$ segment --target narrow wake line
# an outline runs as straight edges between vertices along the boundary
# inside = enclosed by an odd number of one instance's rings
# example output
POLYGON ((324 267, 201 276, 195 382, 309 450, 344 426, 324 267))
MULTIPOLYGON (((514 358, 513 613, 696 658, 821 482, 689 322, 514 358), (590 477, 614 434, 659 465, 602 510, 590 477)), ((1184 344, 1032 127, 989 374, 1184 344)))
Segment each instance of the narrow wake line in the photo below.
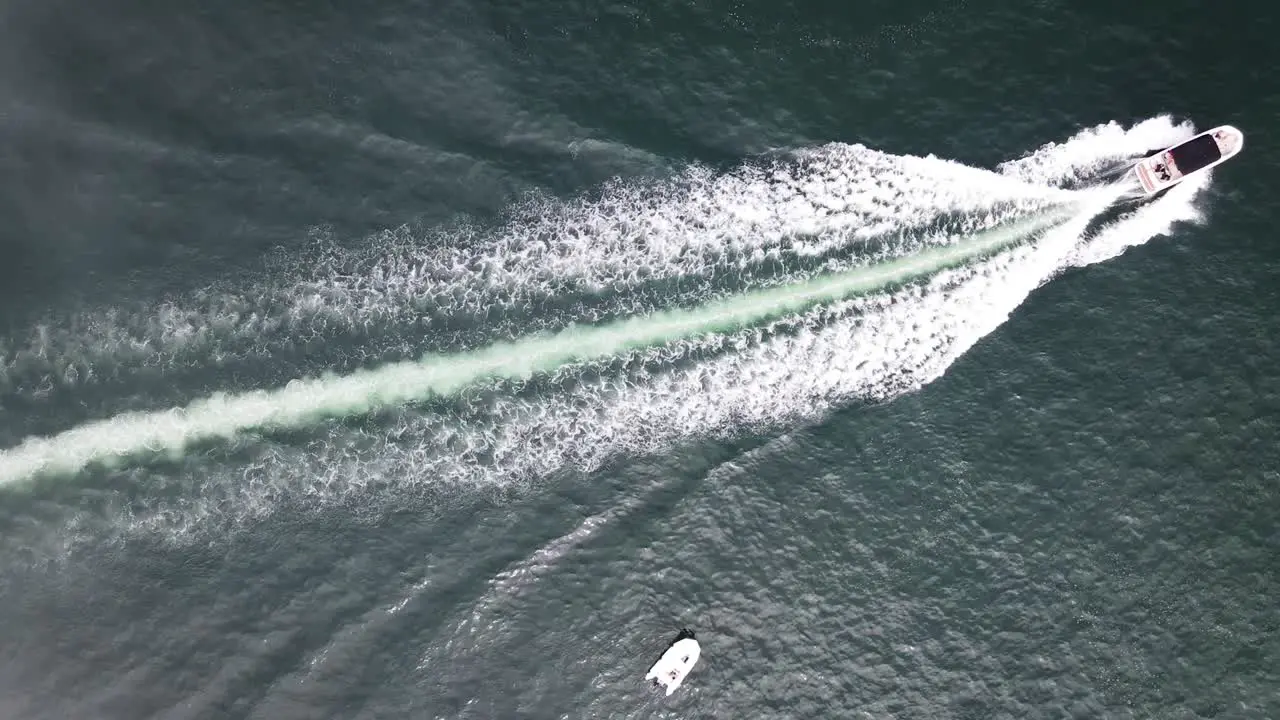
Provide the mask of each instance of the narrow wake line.
MULTIPOLYGON (((490 376, 521 380, 572 362, 593 360, 697 335, 732 330, 826 301, 832 301, 934 272, 990 252, 1061 223, 1082 212, 1078 205, 1039 214, 1007 228, 998 228, 960 242, 893 261, 792 286, 751 293, 691 310, 667 311, 599 327, 573 328, 556 334, 495 345, 477 351, 451 356, 428 356, 419 361, 394 364, 345 376, 295 380, 281 389, 230 396, 217 394, 184 407, 153 413, 129 413, 83 425, 50 438, 29 438, 16 448, 0 453, 0 485, 45 473, 72 474, 95 462, 111 465, 138 455, 166 453, 178 457, 189 444, 203 439, 230 438, 248 429, 302 427, 330 417, 360 414, 413 401, 450 394, 490 376)), ((1112 199, 1082 193, 1081 202, 1092 200, 1099 210, 1112 199)))

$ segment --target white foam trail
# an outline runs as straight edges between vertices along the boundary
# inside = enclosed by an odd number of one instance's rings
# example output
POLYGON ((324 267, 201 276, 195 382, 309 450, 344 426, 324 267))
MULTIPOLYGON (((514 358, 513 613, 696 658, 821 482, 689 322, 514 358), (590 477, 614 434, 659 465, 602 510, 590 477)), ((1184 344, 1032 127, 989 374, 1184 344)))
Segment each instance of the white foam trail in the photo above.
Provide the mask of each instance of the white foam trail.
POLYGON ((1097 171, 1122 162, 1126 164, 1147 151, 1161 149, 1187 139, 1196 133, 1191 122, 1174 123, 1169 115, 1161 115, 1141 122, 1127 130, 1114 121, 1079 133, 1066 143, 1049 143, 1025 157, 1003 163, 998 168, 1000 172, 1026 182, 1052 185, 1092 177, 1097 171))
MULTIPOLYGON (((937 273, 928 282, 836 303, 771 325, 788 331, 753 328, 717 338, 720 356, 685 366, 670 364, 687 346, 705 347, 714 341, 678 342, 660 350, 643 351, 641 371, 573 384, 552 394, 529 398, 502 394, 484 398, 460 416, 406 413, 388 424, 366 429, 329 426, 304 447, 261 445, 256 459, 228 467, 207 464, 172 475, 130 469, 148 488, 181 482, 183 490, 133 508, 136 529, 190 530, 209 520, 233 521, 267 512, 282 498, 304 496, 320 503, 379 486, 388 491, 372 495, 394 505, 400 489, 456 483, 507 483, 569 468, 590 469, 622 452, 650 452, 683 437, 734 434, 751 425, 768 426, 816 417, 831 407, 858 398, 888 398, 935 378, 970 346, 1005 320, 1031 291, 1068 265, 1094 263, 1167 230, 1172 219, 1195 217, 1191 201, 1208 179, 1183 185, 1082 242, 1078 237, 1079 222, 981 261, 937 273)), ((1131 154, 1147 149, 1151 138, 1135 132, 1131 154)), ((1097 162, 1087 147, 1074 158, 1082 168, 1097 162)), ((1071 155, 1072 142, 1046 151, 1071 155)), ((558 377, 573 378, 579 371, 564 367, 558 377)))
MULTIPOLYGON (((542 299, 574 293, 624 293, 660 279, 680 278, 686 301, 710 299, 712 273, 746 273, 759 266, 816 258, 934 221, 945 212, 958 217, 953 233, 975 232, 1064 199, 1059 191, 941 159, 892 156, 859 145, 832 144, 798 151, 792 157, 719 175, 696 165, 670 180, 648 185, 614 182, 597 198, 569 202, 533 201, 515 211, 507 225, 493 230, 457 227, 416 238, 405 230, 383 233, 361 252, 328 247, 280 265, 276 277, 246 289, 211 289, 152 308, 114 309, 38 325, 24 341, 0 341, 0 390, 15 388, 33 394, 57 385, 72 386, 109 378, 144 367, 164 369, 209 359, 269 358, 272 352, 306 338, 346 330, 413 328, 415 338, 432 337, 432 317, 477 315, 527 310, 542 299)), ((848 253, 804 272, 794 269, 742 279, 746 285, 787 282, 888 257, 848 253)), ((916 232, 893 251, 899 256, 948 238, 950 233, 916 232)), ((612 300, 613 313, 644 312, 647 299, 624 296, 612 300)), ((536 315, 517 319, 522 329, 538 321, 536 315)))
MULTIPOLYGON (((292 296, 345 309, 411 307, 445 289, 477 308, 495 302, 516 303, 573 288, 589 291, 624 288, 655 277, 693 277, 724 266, 742 267, 768 259, 818 255, 932 220, 944 212, 961 212, 972 225, 959 231, 977 231, 985 215, 1011 210, 1013 216, 1065 199, 1061 193, 946 160, 891 155, 858 145, 832 144, 796 151, 791 157, 761 165, 751 164, 723 175, 697 165, 657 184, 610 183, 598 197, 569 202, 533 201, 513 212, 513 218, 500 230, 460 244, 453 234, 422 239, 400 236, 391 251, 379 245, 360 261, 358 272, 326 272, 296 286, 292 296)), ((334 258, 335 265, 350 261, 350 257, 334 258)))
POLYGON ((214 519, 230 523, 269 512, 282 497, 305 496, 323 503, 361 491, 363 504, 379 498, 392 505, 413 488, 484 484, 506 485, 570 468, 588 472, 622 453, 651 453, 687 437, 727 437, 812 420, 853 399, 889 399, 935 379, 976 342, 1003 323, 1031 292, 1072 262, 1104 257, 1093 249, 1138 245, 1165 229, 1151 218, 1185 215, 1194 192, 1165 196, 1137 213, 1114 222, 1088 240, 1080 241, 1088 212, 1034 241, 1001 251, 990 258, 937 273, 926 282, 819 307, 765 327, 745 330, 724 338, 725 353, 689 366, 600 378, 548 396, 526 398, 502 394, 487 398, 459 419, 430 414, 401 416, 392 427, 349 431, 337 428, 305 450, 277 449, 248 468, 200 469, 203 497, 183 497, 180 506, 134 518, 134 529, 181 533, 214 519))
MULTIPOLYGON (((616 293, 657 278, 694 279, 715 271, 741 270, 769 262, 820 255, 928 222, 950 209, 964 219, 955 232, 977 231, 1060 199, 1049 187, 1088 175, 1093 169, 1190 136, 1191 128, 1160 115, 1125 130, 1113 122, 1083 131, 1064 144, 1049 144, 1029 156, 1000 165, 1001 176, 940 159, 893 156, 860 146, 835 143, 796 152, 792 158, 720 175, 696 166, 670 180, 648 186, 616 182, 596 198, 567 203, 535 201, 517 211, 505 226, 491 230, 457 227, 418 237, 403 228, 376 236, 364 251, 345 250, 324 241, 302 259, 279 262, 270 276, 248 288, 214 287, 150 308, 118 308, 85 313, 36 325, 25 338, 0 338, 0 390, 39 396, 47 390, 112 379, 139 369, 164 370, 191 364, 240 359, 265 360, 302 339, 344 331, 378 328, 413 328, 413 337, 432 337, 432 317, 528 308, 540 298, 607 288, 616 293)), ((642 312, 645 299, 622 297, 612 307, 618 313, 642 312)), ((708 285, 682 281, 692 299, 708 299, 708 285)), ((849 258, 835 258, 809 272, 846 270, 849 258)), ((537 316, 518 319, 522 328, 538 322, 537 316)), ((771 280, 790 283, 801 277, 793 274, 771 280)), ((903 253, 921 249, 918 243, 897 249, 903 253)))
POLYGON ((88 423, 50 438, 29 438, 16 448, 0 452, 0 483, 12 482, 40 473, 74 473, 95 462, 114 463, 140 453, 180 454, 191 443, 210 438, 228 438, 252 428, 290 428, 306 426, 326 418, 356 414, 453 393, 488 376, 524 380, 571 362, 608 358, 636 349, 702 334, 730 330, 812 305, 883 287, 981 255, 1063 220, 1061 209, 1005 229, 991 231, 968 241, 926 251, 884 264, 827 277, 796 286, 760 291, 690 310, 665 311, 597 327, 574 328, 546 337, 536 337, 452 356, 429 356, 418 362, 397 363, 345 376, 292 381, 282 389, 233 395, 218 394, 184 408, 162 412, 128 413, 105 420, 88 423))
POLYGON ((1203 221, 1203 215, 1193 203, 1194 198, 1211 184, 1213 171, 1207 171, 1185 180, 1167 191, 1164 197, 1157 202, 1141 206, 1127 215, 1123 223, 1116 223, 1104 229, 1088 242, 1081 244, 1064 258, 1063 263, 1070 266, 1083 266, 1097 263, 1116 257, 1129 248, 1138 245, 1155 236, 1170 233, 1176 223, 1194 223, 1203 221))

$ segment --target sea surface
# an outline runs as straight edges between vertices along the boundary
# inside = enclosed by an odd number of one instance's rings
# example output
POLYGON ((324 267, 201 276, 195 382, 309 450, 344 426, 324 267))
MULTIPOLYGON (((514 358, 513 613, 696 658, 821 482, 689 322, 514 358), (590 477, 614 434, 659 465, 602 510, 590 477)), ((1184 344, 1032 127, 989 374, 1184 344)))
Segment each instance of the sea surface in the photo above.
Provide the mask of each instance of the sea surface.
POLYGON ((383 2, 0 0, 0 719, 23 720, 490 718, 1280 719, 1280 162, 1279 13, 1264 9, 1242 22, 1224 3, 964 0, 762 1, 390 0, 383 2), (1244 131, 1243 154, 1153 200, 1124 171, 1142 156, 1224 123, 1244 131), (643 675, 683 627, 696 632, 702 659, 669 698, 643 675))

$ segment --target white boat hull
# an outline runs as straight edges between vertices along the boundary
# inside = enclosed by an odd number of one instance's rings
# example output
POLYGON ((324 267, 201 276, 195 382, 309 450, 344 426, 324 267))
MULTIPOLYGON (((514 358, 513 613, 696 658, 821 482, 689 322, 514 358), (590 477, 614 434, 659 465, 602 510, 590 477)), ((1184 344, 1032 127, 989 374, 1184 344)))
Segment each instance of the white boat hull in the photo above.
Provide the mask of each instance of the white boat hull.
POLYGON ((669 696, 679 688, 688 674, 700 657, 700 645, 693 637, 689 636, 677 640, 666 650, 662 656, 650 669, 644 679, 653 681, 655 685, 660 684, 666 686, 666 695, 669 696))
POLYGON ((1242 132, 1230 125, 1223 125, 1203 132, 1184 142, 1166 149, 1137 163, 1133 169, 1146 195, 1154 195, 1176 185, 1189 177, 1206 171, 1237 155, 1243 149, 1244 141, 1242 132))

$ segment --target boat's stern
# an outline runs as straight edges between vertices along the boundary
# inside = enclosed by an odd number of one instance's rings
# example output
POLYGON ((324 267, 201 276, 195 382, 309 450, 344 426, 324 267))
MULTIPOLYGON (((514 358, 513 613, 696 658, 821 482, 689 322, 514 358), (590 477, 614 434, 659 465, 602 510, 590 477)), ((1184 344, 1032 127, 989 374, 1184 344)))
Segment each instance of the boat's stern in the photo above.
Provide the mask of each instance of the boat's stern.
POLYGON ((1149 195, 1153 195, 1175 184, 1182 179, 1182 175, 1167 157, 1169 151, 1165 150, 1142 160, 1135 165, 1134 171, 1144 191, 1149 195))

